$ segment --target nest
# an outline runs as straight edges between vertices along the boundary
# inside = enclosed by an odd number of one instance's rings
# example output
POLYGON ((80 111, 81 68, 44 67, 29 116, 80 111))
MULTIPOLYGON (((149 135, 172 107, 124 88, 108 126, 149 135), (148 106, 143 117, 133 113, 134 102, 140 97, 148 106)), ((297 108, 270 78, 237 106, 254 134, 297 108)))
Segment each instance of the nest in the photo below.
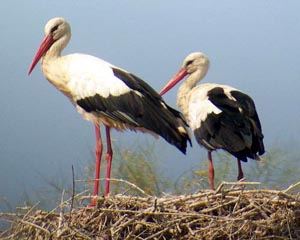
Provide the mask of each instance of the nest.
MULTIPOLYGON (((222 183, 216 191, 204 190, 195 194, 178 196, 166 195, 160 198, 152 196, 143 197, 120 195, 98 198, 96 207, 81 207, 76 208, 70 207, 74 199, 63 202, 57 209, 49 212, 31 209, 23 214, 2 214, 2 216, 13 221, 9 229, 0 234, 1 239, 112 239, 300 239, 300 199, 299 194, 293 194, 289 193, 291 189, 300 186, 300 182, 283 191, 246 189, 245 185, 254 183, 239 183, 231 184, 231 188, 225 188, 229 183, 222 183)), ((82 201, 88 197, 74 196, 82 201)))

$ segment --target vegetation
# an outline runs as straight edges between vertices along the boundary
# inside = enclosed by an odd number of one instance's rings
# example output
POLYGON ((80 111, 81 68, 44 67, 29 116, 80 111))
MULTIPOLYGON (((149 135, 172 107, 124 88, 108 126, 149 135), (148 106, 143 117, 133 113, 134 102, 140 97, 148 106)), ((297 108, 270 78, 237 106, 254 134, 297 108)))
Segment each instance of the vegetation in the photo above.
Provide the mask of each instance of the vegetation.
MULTIPOLYGON (((299 214, 300 210, 299 193, 300 186, 299 179, 299 165, 294 163, 300 160, 296 151, 289 151, 276 147, 268 152, 259 163, 252 161, 243 165, 245 174, 250 184, 246 188, 236 183, 231 183, 229 188, 225 188, 226 184, 221 184, 217 191, 203 190, 208 188, 206 155, 204 152, 197 164, 188 171, 181 173, 175 181, 170 179, 159 168, 159 158, 155 154, 155 145, 151 144, 141 145, 135 144, 127 148, 114 146, 114 155, 113 178, 111 185, 112 196, 108 198, 99 198, 97 208, 84 207, 90 200, 89 192, 93 185, 93 160, 86 168, 82 175, 74 174, 73 184, 59 176, 53 180, 43 179, 47 187, 35 193, 40 202, 36 203, 31 195, 24 193, 25 206, 18 209, 18 213, 0 213, 0 237, 9 236, 4 239, 13 239, 17 237, 36 236, 37 238, 54 239, 58 236, 66 236, 66 240, 75 237, 79 239, 92 239, 103 235, 117 239, 122 239, 129 234, 138 238, 153 237, 169 238, 173 236, 182 237, 186 239, 193 239, 198 236, 207 236, 207 239, 232 238, 266 238, 275 236, 284 239, 291 239, 300 237, 299 228, 299 214), (53 209, 49 212, 41 210, 34 211, 38 209, 53 209), (256 185, 250 185, 254 181, 263 183, 256 185), (8 228, 7 232, 1 233, 1 229, 8 228), (3 224, 13 220, 13 225, 3 224), (287 187, 294 183, 298 183, 291 187, 287 187), (286 231, 278 231, 281 229, 289 229, 286 231), (172 194, 165 195, 166 191, 172 194)), ((223 180, 235 182, 235 177, 237 173, 236 161, 230 155, 221 151, 214 154, 216 182, 218 186, 223 180)), ((2 203, 14 210, 7 199, 3 198, 2 203)), ((103 177, 105 168, 105 160, 102 165, 103 177)), ((95 156, 91 152, 91 159, 95 156)))
MULTIPOLYGON (((127 182, 133 183, 147 194, 154 196, 160 196, 164 191, 175 195, 195 193, 202 189, 206 189, 209 187, 207 177, 207 163, 205 151, 201 151, 202 153, 197 164, 187 171, 179 173, 177 179, 170 179, 160 168, 160 161, 159 157, 155 155, 156 152, 154 143, 147 143, 142 145, 135 143, 130 146, 126 144, 126 148, 122 146, 114 145, 114 160, 112 170, 112 175, 114 179, 111 184, 111 191, 112 195, 120 193, 137 196, 141 195, 141 191, 130 187, 127 182)), ((260 162, 252 161, 243 165, 247 181, 257 181, 262 183, 259 187, 265 189, 283 189, 292 184, 300 181, 299 173, 300 171, 300 165, 295 163, 300 162, 300 157, 296 150, 288 150, 275 146, 265 154, 260 162)), ((51 209, 59 204, 61 200, 61 195, 63 191, 65 198, 71 198, 73 191, 72 181, 66 178, 61 174, 57 173, 57 177, 48 179, 40 175, 41 180, 45 182, 45 187, 29 194, 24 192, 20 205, 24 203, 28 206, 33 206, 38 201, 41 209, 51 209)), ((236 181, 237 169, 237 165, 235 159, 230 155, 222 151, 214 152, 215 177, 216 185, 220 184, 223 181, 236 181)), ((75 167, 75 188, 76 192, 91 192, 94 183, 90 176, 94 176, 94 152, 91 150, 91 161, 86 167, 82 166, 75 167)), ((9 199, 3 197, 0 201, 2 208, 7 209, 12 213, 16 207, 11 205, 9 199)), ((103 159, 101 176, 105 176, 105 161, 103 159)), ((103 192, 104 178, 100 187, 100 192, 103 192)))
MULTIPOLYGON (((146 145, 142 145, 134 144, 131 146, 126 148, 114 147, 114 158, 112 170, 112 175, 115 180, 111 182, 111 192, 114 194, 125 192, 128 194, 136 195, 140 194, 140 191, 130 188, 130 193, 128 193, 127 184, 124 184, 124 181, 117 181, 116 179, 124 180, 128 182, 133 183, 145 191, 149 195, 157 195, 161 194, 161 192, 170 187, 170 182, 167 178, 163 173, 159 171, 159 159, 155 155, 155 145, 147 143, 146 145)), ((89 178, 94 175, 94 162, 92 162, 87 169, 85 175, 89 178)), ((105 176, 105 168, 106 166, 104 161, 101 167, 102 169, 101 176, 105 176)), ((92 188, 94 183, 90 180, 88 188, 92 188)), ((100 189, 102 193, 105 189, 100 189)), ((103 184, 101 187, 103 188, 103 184)))

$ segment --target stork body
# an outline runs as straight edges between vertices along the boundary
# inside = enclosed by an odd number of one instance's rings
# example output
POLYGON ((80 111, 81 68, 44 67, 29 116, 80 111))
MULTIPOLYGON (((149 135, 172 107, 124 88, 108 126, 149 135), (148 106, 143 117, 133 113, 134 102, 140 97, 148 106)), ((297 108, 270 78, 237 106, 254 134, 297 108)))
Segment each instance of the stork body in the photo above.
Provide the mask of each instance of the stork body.
POLYGON ((260 155, 264 153, 263 135, 260 122, 256 110, 255 105, 251 97, 239 90, 229 86, 211 83, 197 84, 206 75, 209 65, 209 59, 202 53, 197 52, 187 56, 180 71, 169 82, 159 93, 163 95, 186 76, 187 76, 179 88, 177 102, 178 106, 182 109, 183 113, 187 119, 197 141, 200 145, 205 147, 208 151, 208 157, 209 163, 208 168, 208 172, 210 187, 214 190, 214 169, 212 159, 212 151, 219 149, 223 149, 237 158, 238 164, 238 180, 242 179, 244 175, 242 169, 240 160, 246 162, 248 158, 258 160, 260 155))
MULTIPOLYGON (((62 18, 53 18, 45 25, 45 37, 38 50, 29 69, 29 75, 41 57, 42 59, 42 70, 47 80, 65 95, 67 96, 78 111, 86 119, 94 123, 96 136, 96 159, 95 176, 94 195, 98 196, 98 191, 100 172, 100 165, 103 148, 99 124, 103 123, 106 129, 107 149, 106 159, 107 161, 105 195, 109 194, 109 182, 113 152, 111 147, 110 132, 110 127, 120 131, 128 129, 136 131, 148 132, 155 136, 159 135, 171 144, 177 147, 181 152, 186 153, 187 141, 190 141, 188 133, 188 127, 182 115, 177 111, 168 106, 162 99, 160 95, 153 90, 148 84, 134 75, 111 64, 98 58, 84 54, 72 54, 61 57, 61 52, 66 46, 70 39, 71 31, 70 25, 62 18)), ((95 201, 91 203, 94 205, 95 201)))

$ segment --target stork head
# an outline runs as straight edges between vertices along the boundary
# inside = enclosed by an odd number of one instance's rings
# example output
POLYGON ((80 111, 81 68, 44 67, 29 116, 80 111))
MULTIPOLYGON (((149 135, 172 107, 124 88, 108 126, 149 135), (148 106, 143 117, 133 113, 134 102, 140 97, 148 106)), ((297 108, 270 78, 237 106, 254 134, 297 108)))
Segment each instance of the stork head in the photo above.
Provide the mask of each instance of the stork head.
POLYGON ((204 53, 200 52, 195 52, 190 54, 184 59, 183 63, 182 68, 186 69, 187 73, 187 74, 191 74, 198 70, 207 72, 207 71, 209 67, 209 60, 207 56, 204 53))
POLYGON ((63 18, 58 17, 50 20, 49 20, 45 26, 45 36, 40 45, 39 49, 38 49, 34 58, 29 68, 28 75, 30 74, 40 59, 51 49, 53 55, 60 55, 62 50, 66 46, 70 39, 71 35, 71 28, 67 21, 63 18))
POLYGON ((166 85, 160 92, 160 96, 164 94, 172 88, 186 76, 191 74, 190 79, 195 82, 200 80, 204 77, 208 70, 209 66, 209 60, 207 56, 203 53, 199 52, 195 52, 190 54, 185 58, 183 62, 182 67, 177 73, 166 85))

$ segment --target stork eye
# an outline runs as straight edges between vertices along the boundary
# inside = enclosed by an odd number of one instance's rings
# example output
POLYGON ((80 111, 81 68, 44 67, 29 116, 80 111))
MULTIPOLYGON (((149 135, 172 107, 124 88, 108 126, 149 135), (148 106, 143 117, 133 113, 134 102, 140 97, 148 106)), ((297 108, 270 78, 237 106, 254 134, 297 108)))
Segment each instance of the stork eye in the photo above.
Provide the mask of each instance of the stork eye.
POLYGON ((186 66, 187 66, 193 63, 193 60, 188 61, 186 62, 186 66))
POLYGON ((52 33, 58 29, 59 25, 55 25, 51 30, 51 34, 52 33))

